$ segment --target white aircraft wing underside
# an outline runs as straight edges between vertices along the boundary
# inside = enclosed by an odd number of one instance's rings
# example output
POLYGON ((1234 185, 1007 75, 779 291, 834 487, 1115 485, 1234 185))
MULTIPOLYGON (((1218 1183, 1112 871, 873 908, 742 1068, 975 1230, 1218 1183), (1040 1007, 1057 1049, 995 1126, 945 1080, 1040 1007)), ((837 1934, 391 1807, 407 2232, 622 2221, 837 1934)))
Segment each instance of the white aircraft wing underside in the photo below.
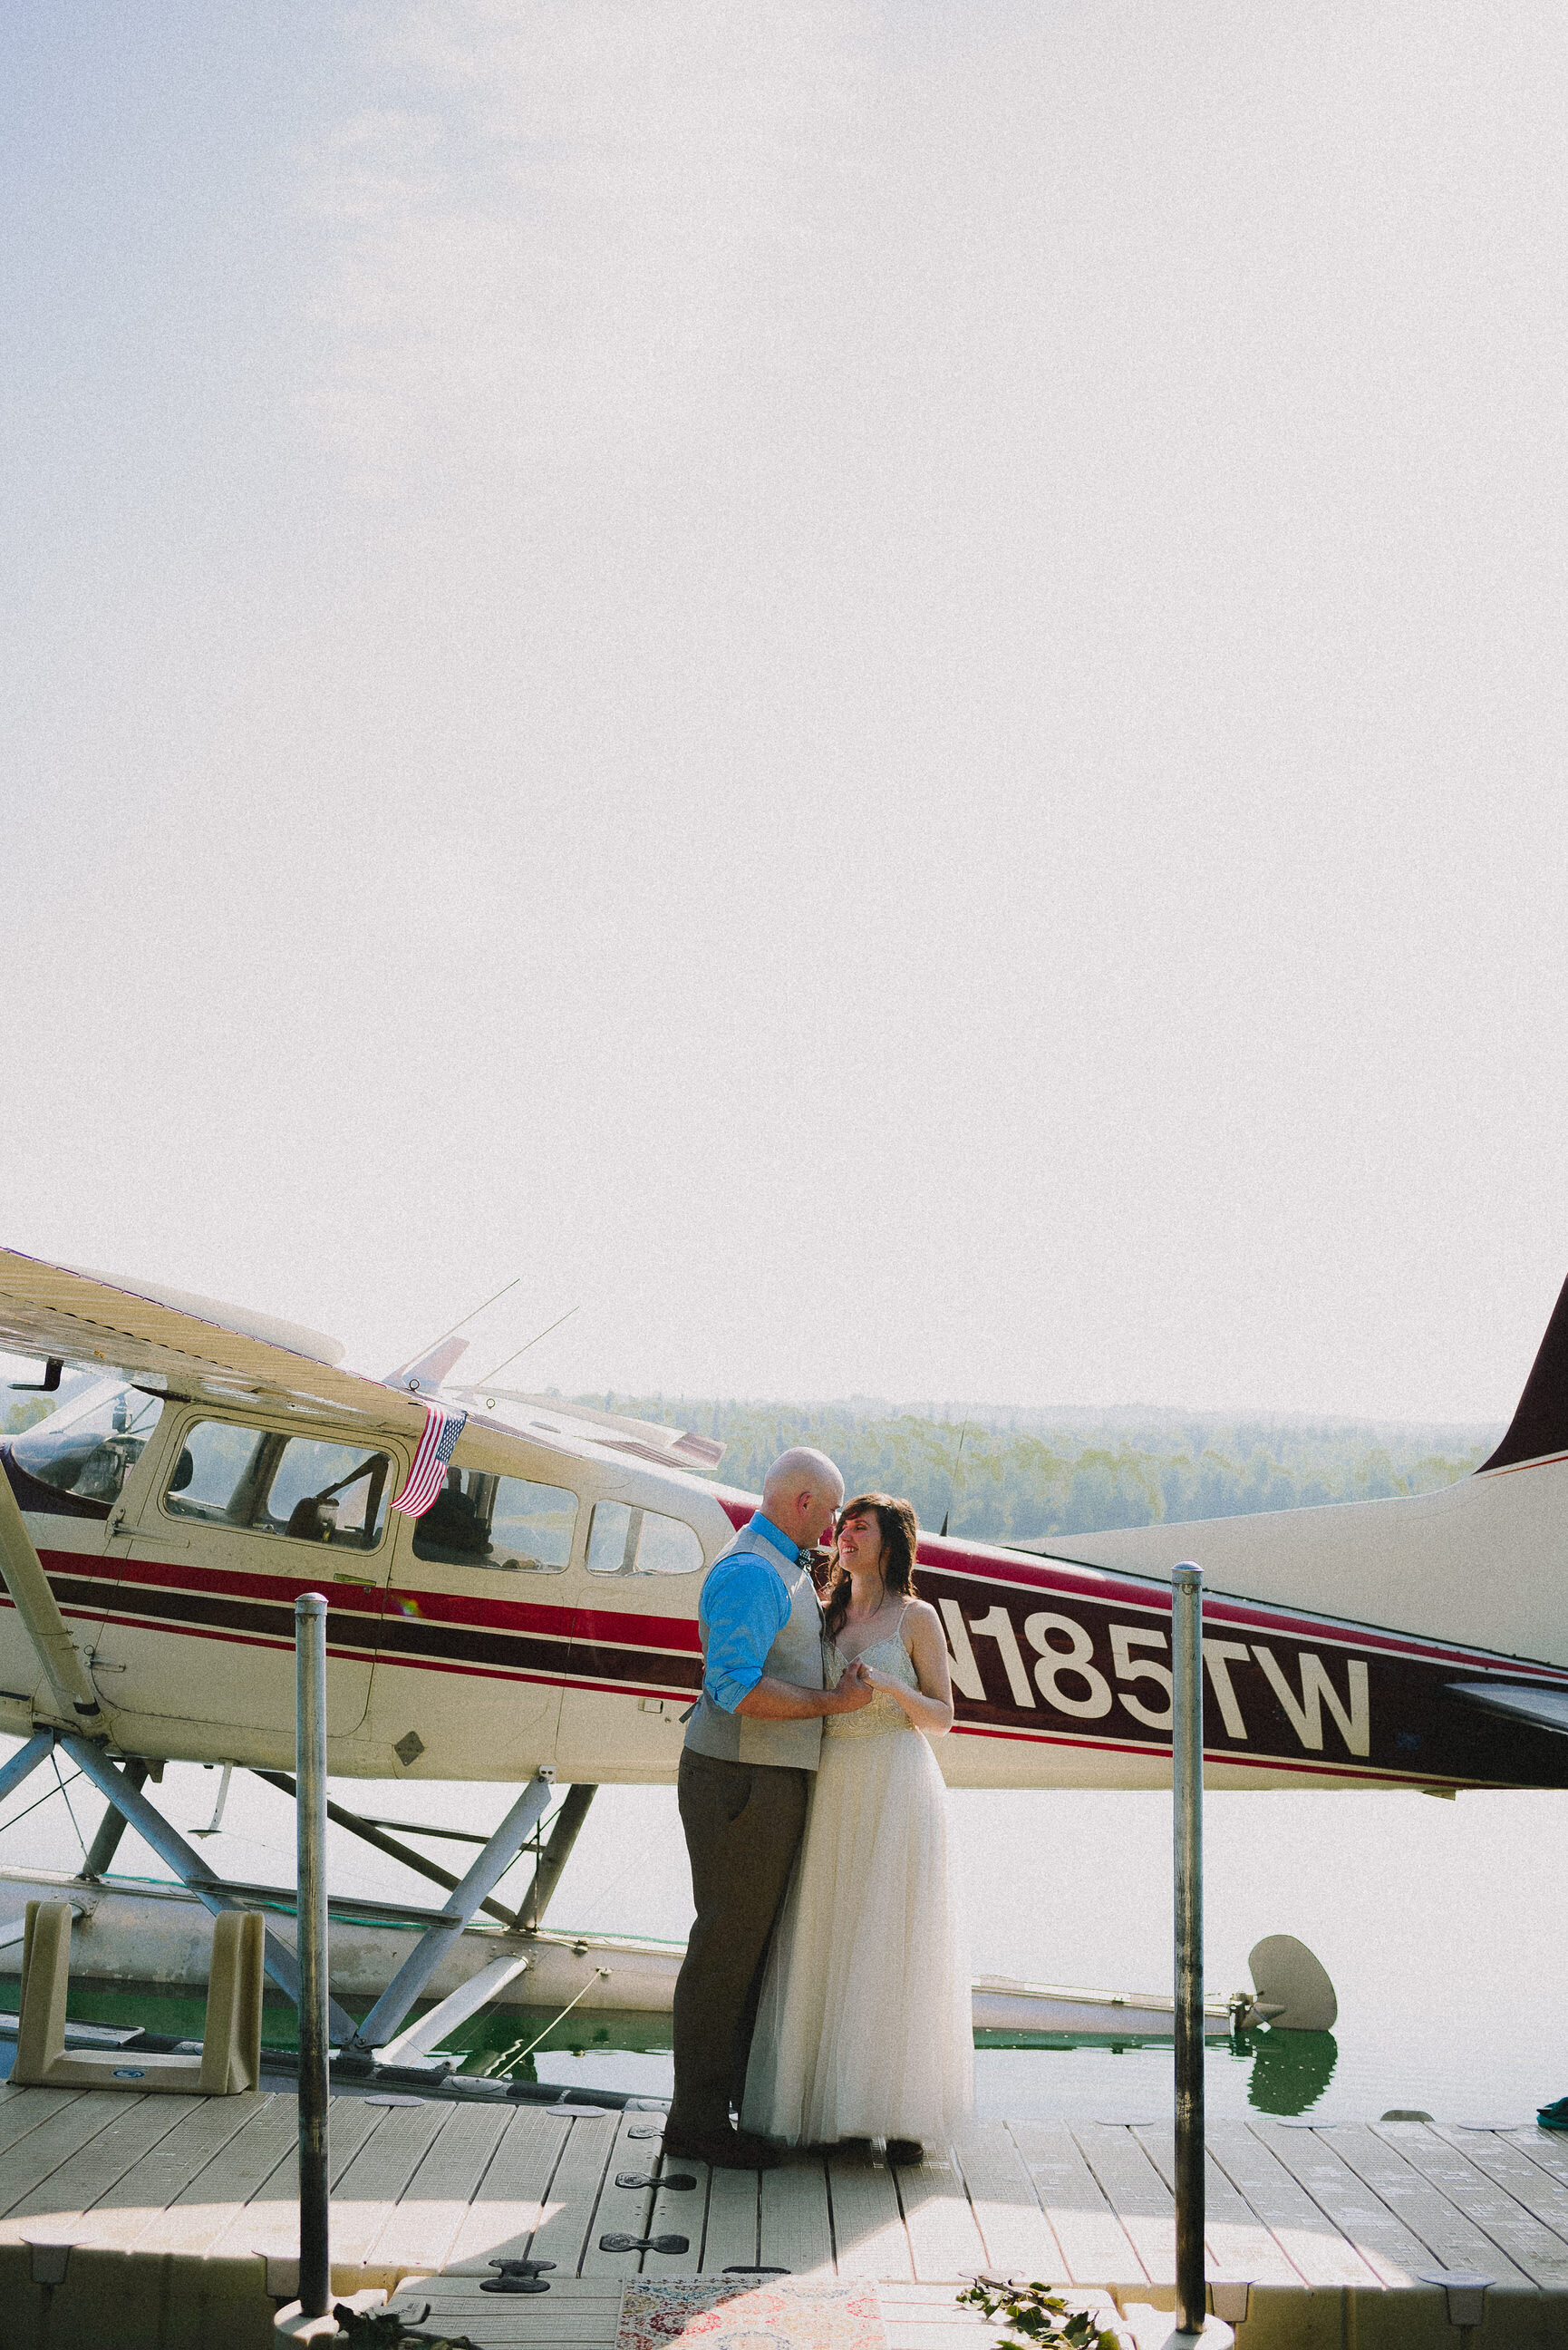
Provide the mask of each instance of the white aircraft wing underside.
MULTIPOLYGON (((340 1366, 341 1349, 332 1338, 253 1312, 151 1284, 135 1284, 0 1249, 0 1350, 57 1360, 90 1373, 124 1372, 161 1392, 228 1409, 254 1405, 356 1425, 364 1431, 418 1439, 424 1428, 426 1399, 340 1366)), ((525 1477, 537 1472, 539 1453, 567 1460, 615 1462, 625 1454, 677 1473, 711 1469, 722 1447, 701 1439, 541 1398, 520 1408, 501 1391, 443 1392, 470 1416, 456 1458, 461 1464, 483 1451, 487 1466, 525 1477)))
POLYGON ((286 1409, 353 1418, 380 1430, 418 1437, 425 1419, 421 1403, 323 1357, 336 1342, 246 1311, 148 1285, 140 1289, 0 1248, 0 1347, 26 1356, 52 1357, 89 1372, 121 1369, 176 1394, 226 1405, 259 1399, 286 1409))

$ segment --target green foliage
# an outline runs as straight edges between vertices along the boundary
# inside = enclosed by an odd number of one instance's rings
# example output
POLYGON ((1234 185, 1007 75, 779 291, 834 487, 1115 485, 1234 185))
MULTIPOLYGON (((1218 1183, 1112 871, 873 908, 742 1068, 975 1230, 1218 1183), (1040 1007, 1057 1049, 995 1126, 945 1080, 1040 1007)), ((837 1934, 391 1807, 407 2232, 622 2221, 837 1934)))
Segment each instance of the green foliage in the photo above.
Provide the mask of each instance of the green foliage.
POLYGON ((1091 2311, 1072 2308, 1061 2295, 1041 2282, 1019 2285, 982 2279, 956 2297, 960 2304, 974 2305, 988 2318, 1000 2317, 1008 2330, 996 2350, 1021 2350, 1021 2342, 1040 2345, 1064 2345, 1064 2350, 1121 2350, 1117 2334, 1100 2326, 1091 2311))
POLYGON ((51 1396, 36 1398, 14 1403, 6 1408, 0 1421, 0 1434, 16 1434, 47 1416, 57 1408, 58 1398, 51 1396))
POLYGON ((723 1483, 755 1492, 771 1461, 790 1443, 814 1444, 828 1453, 844 1471, 847 1491, 885 1490, 909 1498, 923 1526, 937 1529, 947 1513, 952 1534, 1005 1544, 1160 1522, 1169 1523, 1429 1492, 1474 1470, 1496 1439, 1493 1431, 1148 1411, 1032 1413, 957 1406, 900 1410, 870 1401, 792 1406, 601 1393, 580 1400, 716 1437, 727 1447, 718 1475, 723 1483))

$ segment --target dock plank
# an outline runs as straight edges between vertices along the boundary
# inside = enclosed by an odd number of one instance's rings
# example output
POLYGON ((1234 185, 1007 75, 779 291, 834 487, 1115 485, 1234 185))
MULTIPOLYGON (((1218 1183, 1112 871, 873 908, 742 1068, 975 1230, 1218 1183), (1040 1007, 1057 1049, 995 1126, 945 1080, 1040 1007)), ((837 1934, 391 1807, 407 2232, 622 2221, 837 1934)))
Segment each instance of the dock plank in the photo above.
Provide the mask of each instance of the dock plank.
POLYGON ((1404 2219, 1335 2149, 1340 2130, 1288 2129, 1261 2119, 1247 2125, 1256 2137, 1265 2143, 1311 2196, 1343 2238, 1360 2254, 1380 2284, 1400 2287, 1411 2285, 1419 2271, 1435 2263, 1434 2249, 1407 2225, 1404 2219))
POLYGON ((78 2228, 82 2235, 97 2235, 86 2217, 93 2205, 177 2126, 181 2117, 179 2098, 148 2095, 122 2104, 122 2110, 45 2179, 13 2204, 6 2216, 7 2229, 20 2232, 26 2220, 44 2216, 78 2228))
POLYGON ((448 2273, 472 2272, 483 2277, 492 2258, 522 2258, 528 2254, 534 2236, 547 2216, 551 2184, 571 2130, 577 2126, 538 2106, 520 2106, 509 2111, 505 2128, 450 2247, 444 2265, 448 2273))
POLYGON ((708 2207, 714 2173, 709 2165, 688 2159, 680 2164, 681 2172, 697 2176, 697 2189, 681 2195, 656 2189, 647 2230, 650 2236, 685 2237, 689 2249, 683 2253, 662 2254, 650 2251, 643 2256, 642 2274, 692 2274, 699 2271, 705 2233, 708 2207))
POLYGON ((88 2093, 80 2088, 54 2088, 18 2086, 7 2082, 0 2097, 0 2156, 88 2093))
MULTIPOLYGON (((586 2230, 578 2271, 584 2277, 622 2278, 640 2272, 643 2256, 640 2251, 612 2252, 601 2250, 601 2237, 607 2232, 622 2232, 639 2241, 651 2232, 649 2223, 657 2190, 653 2187, 626 2188, 618 2185, 618 2177, 652 2178, 667 2168, 672 2177, 695 2178, 699 2185, 687 2190, 665 2190, 666 2204, 678 2201, 689 2210, 701 2209, 704 2166, 663 2158, 661 2147, 628 2139, 628 2130, 641 2117, 623 2112, 618 2118, 613 2147, 586 2230)), ((690 2234, 690 2226, 679 2230, 690 2234)))
POLYGON ((482 2293, 479 2276, 435 2275, 410 2281, 389 2298, 388 2306, 414 2327, 466 2338, 488 2350, 511 2350, 523 2344, 534 2350, 588 2350, 615 2342, 620 2308, 619 2280, 555 2279, 548 2295, 512 2297, 482 2293))
POLYGON ((1568 2242, 1568 2185, 1545 2173, 1523 2150, 1501 2132, 1454 2129, 1451 2126, 1435 2125, 1437 2132, 1506 2191, 1523 2209, 1552 2230, 1562 2240, 1568 2242))
POLYGON ((433 2144, 462 2109, 430 2101, 412 2107, 373 2108, 383 2116, 344 2168, 332 2191, 332 2249, 335 2262, 356 2266, 367 2264, 370 2250, 433 2144))
MULTIPOLYGON (((298 2127, 296 2098, 289 2095, 279 2098, 290 2126, 280 2158, 206 2247, 212 2257, 231 2257, 257 2252, 290 2260, 298 2257, 298 2127)), ((336 2197, 346 2170, 386 2112, 358 2098, 332 2099, 329 2116, 329 2192, 336 2197)), ((344 2259, 337 2240, 336 2210, 333 2214, 334 2263, 344 2259)), ((234 2142, 237 2147, 244 2140, 244 2132, 234 2142)))
POLYGON ((1347 2241, 1307 2189, 1245 2121, 1212 2124, 1207 2131, 1207 2153, 1270 2230, 1285 2258, 1309 2289, 1321 2290, 1349 2286, 1370 2290, 1380 2283, 1377 2273, 1347 2241))
MULTIPOLYGON (((1211 2149, 1205 2154, 1205 2237, 1210 2274, 1273 2285, 1296 2285, 1303 2281, 1266 2223, 1219 2164, 1211 2149)), ((1175 2190, 1175 2133, 1173 2121, 1137 2127, 1133 2132, 1168 2189, 1175 2190)))
POLYGON ((163 2215, 142 2232, 139 2248, 150 2253, 171 2251, 195 2254, 207 2251, 262 2188, 297 2143, 297 2106, 294 2096, 263 2093, 256 2097, 236 2133, 212 2161, 180 2191, 163 2215))
POLYGON ((986 2249, 970 2205, 964 2178, 950 2148, 930 2147, 919 2165, 898 2168, 895 2175, 918 2279, 941 2280, 973 2276, 987 2265, 986 2249))
POLYGON ((718 2272, 730 2266, 753 2265, 758 2261, 759 2224, 758 2173, 715 2167, 711 2171, 701 2266, 703 2272, 718 2272))
POLYGON ((1455 2173, 1467 2172, 1490 2199, 1491 2184, 1435 2138, 1428 2140, 1425 2125, 1343 2125, 1334 2131, 1334 2150, 1430 2250, 1443 2267, 1490 2272, 1500 2283, 1522 2284, 1533 2282, 1486 2230, 1428 2176, 1419 2158, 1424 2151, 1433 2162, 1447 2155, 1455 2173))
POLYGON ((1030 2173, 1003 2121, 990 2120, 974 2123, 953 2148, 984 2248, 986 2266, 991 2273, 1043 2281, 1065 2280, 1067 2272, 1061 2248, 1039 2202, 1030 2173))
POLYGON ((587 2247, 600 2192, 623 2116, 604 2113, 571 2118, 567 2124, 569 2135, 552 2179, 548 2203, 528 2249, 531 2257, 554 2259, 563 2277, 576 2275, 587 2247))
POLYGON ((826 2163, 822 2157, 789 2160, 760 2175, 760 2263, 785 2268, 794 2275, 832 2278, 836 2274, 826 2163))
POLYGON ((901 2205, 892 2172, 854 2154, 835 2153, 828 2158, 827 2171, 837 2272, 841 2275, 912 2280, 915 2269, 901 2205))
POLYGON ((1106 2197, 1066 2123, 1012 2122, 1007 2126, 1022 2155, 1066 2265, 1068 2282, 1089 2284, 1147 2282, 1147 2275, 1132 2240, 1106 2197))
POLYGON ((1543 2130, 1533 2125, 1526 2125, 1496 2133, 1500 2139, 1514 2147, 1559 2184, 1568 2186, 1568 2141, 1563 2134, 1543 2130))
POLYGON ((964 2288, 948 2284, 888 2282, 877 2286, 877 2298, 888 2350, 991 2350, 997 2334, 996 2323, 983 2319, 977 2309, 960 2307, 956 2293, 964 2288))
POLYGON ((444 2264, 510 2117, 504 2110, 474 2105, 457 2106, 447 2123, 431 2142, 367 2251, 366 2262, 371 2267, 395 2265, 405 2272, 413 2268, 438 2269, 444 2264))
MULTIPOLYGON (((0 2157, 0 2239, 16 2241, 18 2231, 10 2226, 9 2214, 122 2114, 130 2101, 126 2092, 89 2089, 56 2106, 37 2127, 19 2134, 0 2157)), ((133 2101, 139 2105, 149 2101, 138 2095, 133 2101)))
POLYGON ((181 2108, 173 2126, 83 2213, 94 2244, 133 2247, 242 2129, 262 2098, 254 2092, 233 2096, 167 2100, 181 2108))
POLYGON ((1130 2128, 1117 2125, 1080 2122, 1068 2126, 1085 2162, 1131 2241, 1148 2280, 1160 2284, 1175 2283, 1175 2217, 1172 2193, 1130 2128))

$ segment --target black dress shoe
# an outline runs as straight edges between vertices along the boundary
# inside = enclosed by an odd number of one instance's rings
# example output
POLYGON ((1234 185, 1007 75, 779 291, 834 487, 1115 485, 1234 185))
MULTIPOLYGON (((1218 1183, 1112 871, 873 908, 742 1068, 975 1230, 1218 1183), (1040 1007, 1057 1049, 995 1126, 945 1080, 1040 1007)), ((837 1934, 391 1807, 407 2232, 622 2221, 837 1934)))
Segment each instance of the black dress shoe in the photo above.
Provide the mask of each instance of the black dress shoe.
POLYGON ((663 2135, 663 2149, 666 2156, 700 2160, 719 2168, 760 2170, 777 2167, 781 2159, 780 2150, 765 2139, 726 2126, 691 2132, 667 2122, 663 2135))
POLYGON ((886 2143, 887 2160, 892 2168, 917 2168, 924 2160, 924 2148, 921 2141, 905 2137, 889 2137, 886 2143))

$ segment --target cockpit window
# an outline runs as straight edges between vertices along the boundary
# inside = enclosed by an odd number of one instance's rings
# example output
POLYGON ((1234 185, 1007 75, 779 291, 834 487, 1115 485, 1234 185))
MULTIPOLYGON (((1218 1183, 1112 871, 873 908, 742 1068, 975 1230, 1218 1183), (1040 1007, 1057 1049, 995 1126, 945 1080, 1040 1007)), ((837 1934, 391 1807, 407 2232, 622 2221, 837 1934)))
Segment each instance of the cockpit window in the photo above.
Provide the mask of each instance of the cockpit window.
POLYGON ((348 1549, 369 1551, 379 1541, 392 1462, 385 1452, 217 1421, 202 1421, 189 1429, 165 1492, 162 1506, 171 1515, 213 1525, 242 1528, 348 1549))
POLYGON ((446 1485, 428 1512, 415 1522, 412 1544, 415 1556, 436 1562, 504 1571, 561 1572, 569 1564, 578 1507, 577 1497, 570 1490, 454 1467, 447 1471, 446 1485))
POLYGON ((605 1574, 682 1574, 693 1571, 704 1563, 701 1543, 694 1529, 681 1520, 624 1503, 600 1502, 594 1509, 587 1563, 589 1571, 605 1574))
POLYGON ((12 1441, 12 1455, 18 1467, 39 1484, 89 1506, 91 1514, 107 1514, 159 1422, 163 1399, 141 1393, 121 1379, 96 1381, 55 1414, 17 1435, 12 1441))

